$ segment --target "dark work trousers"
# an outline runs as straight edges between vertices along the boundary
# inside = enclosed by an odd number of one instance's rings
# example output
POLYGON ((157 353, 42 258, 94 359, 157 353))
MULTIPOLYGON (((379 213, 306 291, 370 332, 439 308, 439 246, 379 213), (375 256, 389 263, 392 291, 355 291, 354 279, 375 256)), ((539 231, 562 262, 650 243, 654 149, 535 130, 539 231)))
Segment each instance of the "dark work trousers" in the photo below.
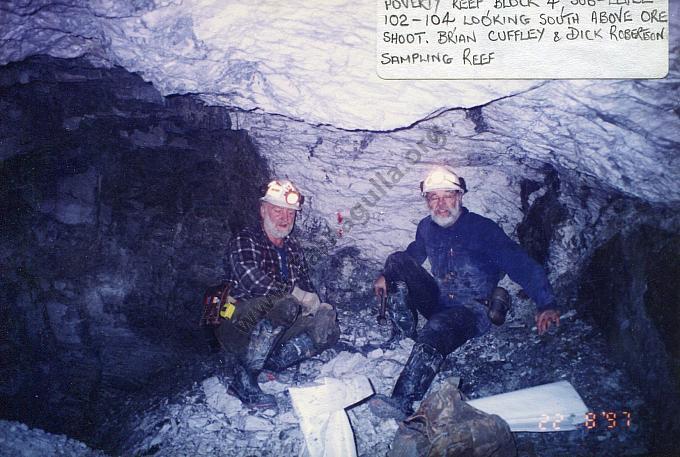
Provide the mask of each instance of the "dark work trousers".
POLYGON ((428 320, 426 324, 418 333, 416 343, 422 343, 432 346, 445 356, 449 354, 475 336, 479 336, 477 328, 477 319, 474 313, 464 306, 455 306, 445 307, 440 304, 440 291, 436 280, 420 265, 404 252, 396 252, 387 257, 384 273, 388 286, 388 293, 392 293, 395 281, 402 281, 406 283, 408 291, 407 298, 407 305, 412 312, 418 311, 428 320))
POLYGON ((239 356, 243 356, 249 345, 252 332, 260 320, 268 320, 275 327, 281 327, 285 328, 277 344, 282 344, 305 331, 312 340, 315 347, 314 354, 320 353, 332 346, 338 341, 340 332, 337 322, 335 309, 321 307, 313 316, 304 315, 300 302, 290 295, 254 298, 249 300, 239 300, 236 304, 236 309, 231 319, 224 319, 220 325, 215 329, 215 334, 222 347, 226 352, 239 356))

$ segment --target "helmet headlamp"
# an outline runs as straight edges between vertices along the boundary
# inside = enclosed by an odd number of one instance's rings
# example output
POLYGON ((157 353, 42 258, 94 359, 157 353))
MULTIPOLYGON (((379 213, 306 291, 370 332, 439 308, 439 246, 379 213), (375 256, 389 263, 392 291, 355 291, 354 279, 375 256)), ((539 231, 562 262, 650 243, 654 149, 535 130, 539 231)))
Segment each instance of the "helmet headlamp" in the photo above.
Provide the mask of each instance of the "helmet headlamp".
POLYGON ((273 180, 266 186, 265 195, 260 199, 275 205, 295 210, 299 210, 304 201, 304 197, 295 187, 290 181, 284 180, 273 180))
POLYGON ((296 205, 301 200, 300 195, 297 191, 288 191, 285 195, 285 202, 291 205, 296 205))

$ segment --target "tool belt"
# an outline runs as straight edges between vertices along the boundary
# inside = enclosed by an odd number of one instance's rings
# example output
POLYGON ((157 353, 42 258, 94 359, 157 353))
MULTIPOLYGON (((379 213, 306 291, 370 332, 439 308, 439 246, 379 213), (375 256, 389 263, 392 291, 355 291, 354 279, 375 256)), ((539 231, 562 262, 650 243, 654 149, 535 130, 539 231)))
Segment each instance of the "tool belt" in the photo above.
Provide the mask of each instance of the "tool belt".
POLYGON ((218 286, 214 286, 207 289, 204 295, 203 302, 203 313, 199 323, 200 326, 216 326, 220 325, 223 319, 231 319, 236 308, 235 304, 236 302, 229 294, 231 285, 227 283, 218 286))

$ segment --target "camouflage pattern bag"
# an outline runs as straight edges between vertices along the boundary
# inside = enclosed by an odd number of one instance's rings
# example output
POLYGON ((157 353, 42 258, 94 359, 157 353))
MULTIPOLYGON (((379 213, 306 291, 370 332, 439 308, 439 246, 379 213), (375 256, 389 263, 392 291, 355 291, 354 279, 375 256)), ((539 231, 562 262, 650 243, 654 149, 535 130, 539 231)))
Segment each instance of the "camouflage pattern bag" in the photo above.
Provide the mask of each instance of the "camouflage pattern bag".
POLYGON ((401 423, 391 446, 390 457, 423 457, 427 456, 474 457, 515 457, 517 453, 513 437, 507 423, 497 415, 490 415, 476 409, 466 403, 452 380, 447 380, 440 389, 423 400, 418 410, 410 417, 401 423))

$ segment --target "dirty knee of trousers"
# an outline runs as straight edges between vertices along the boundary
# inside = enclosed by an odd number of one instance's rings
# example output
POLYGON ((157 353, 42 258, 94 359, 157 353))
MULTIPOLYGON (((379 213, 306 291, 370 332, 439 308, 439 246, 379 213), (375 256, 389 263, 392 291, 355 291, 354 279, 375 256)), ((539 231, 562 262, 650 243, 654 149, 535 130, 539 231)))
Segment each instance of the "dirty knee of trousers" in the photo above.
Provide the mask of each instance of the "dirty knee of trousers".
POLYGON ((475 337, 477 333, 476 319, 473 313, 462 306, 444 310, 432 316, 420 332, 417 339, 417 343, 423 343, 435 348, 441 353, 445 355, 449 354, 469 340, 475 337))
POLYGON ((390 265, 394 264, 399 265, 406 261, 408 261, 410 258, 406 252, 402 251, 396 251, 398 252, 394 252, 388 256, 386 260, 386 264, 390 265))
POLYGON ((267 314, 267 318, 277 325, 281 325, 289 327, 294 323, 300 314, 301 310, 300 302, 291 295, 286 295, 274 301, 271 309, 267 314))
POLYGON ((321 308, 313 318, 309 324, 307 331, 314 342, 317 349, 316 353, 320 352, 336 344, 340 336, 340 329, 338 324, 336 311, 332 309, 321 308))
POLYGON ((394 280, 398 279, 399 275, 397 273, 401 268, 404 263, 409 261, 408 255, 404 252, 394 252, 388 256, 385 262, 384 275, 389 280, 394 280))
POLYGON ((339 325, 337 321, 337 316, 335 310, 330 310, 327 315, 325 322, 327 322, 326 329, 326 333, 325 341, 320 342, 324 348, 328 348, 333 346, 339 341, 340 335, 340 329, 339 325))

